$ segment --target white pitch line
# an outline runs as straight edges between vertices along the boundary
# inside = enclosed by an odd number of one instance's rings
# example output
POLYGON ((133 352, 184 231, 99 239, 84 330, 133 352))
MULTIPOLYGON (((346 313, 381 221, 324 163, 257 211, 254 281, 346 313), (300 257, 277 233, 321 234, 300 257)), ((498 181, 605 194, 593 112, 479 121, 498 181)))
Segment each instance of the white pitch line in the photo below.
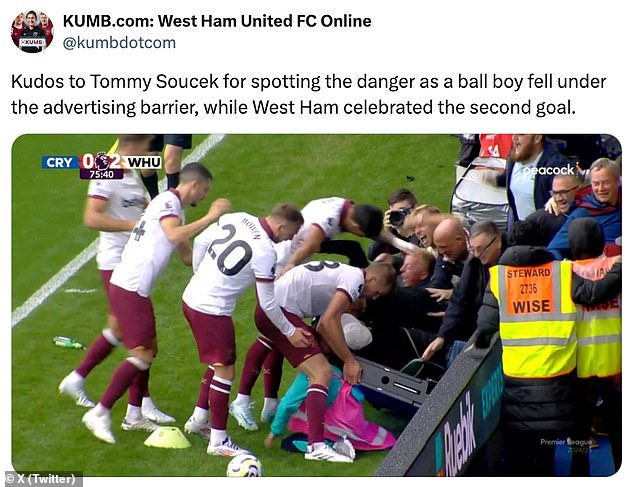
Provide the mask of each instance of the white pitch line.
MULTIPOLYGON (((55 292, 71 277, 96 255, 98 246, 98 237, 93 242, 62 268, 21 305, 12 312, 12 328, 15 327, 46 300, 51 295, 55 292)), ((224 134, 211 134, 194 149, 182 163, 184 165, 201 159, 217 144, 224 138, 224 134)), ((160 186, 164 191, 166 182, 164 177, 160 182, 160 186)))

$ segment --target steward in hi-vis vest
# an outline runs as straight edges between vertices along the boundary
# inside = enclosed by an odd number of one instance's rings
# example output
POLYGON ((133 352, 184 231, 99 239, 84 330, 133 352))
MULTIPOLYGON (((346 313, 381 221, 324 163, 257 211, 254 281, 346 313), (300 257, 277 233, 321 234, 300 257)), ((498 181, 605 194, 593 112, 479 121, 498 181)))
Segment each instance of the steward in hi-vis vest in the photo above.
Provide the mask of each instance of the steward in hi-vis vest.
POLYGON ((522 378, 548 378, 570 373, 576 367, 576 341, 575 330, 576 308, 571 296, 571 285, 572 267, 570 262, 553 261, 537 266, 528 266, 516 267, 501 265, 495 266, 490 270, 490 284, 491 290, 500 304, 500 334, 503 350, 503 371, 508 376, 522 378))
MULTIPOLYGON (((613 376, 621 373, 622 341, 621 295, 595 305, 581 306, 581 317, 577 323, 576 331, 578 344, 577 357, 577 377, 586 378, 594 376, 601 377, 613 376)), ((601 256, 595 258, 578 260, 573 263, 573 271, 580 276, 594 281, 603 277, 613 266, 618 257, 609 257, 601 256)))
POLYGON ((499 265, 490 269, 490 282, 478 318, 477 346, 485 345, 492 334, 499 329, 502 346, 502 362, 504 378, 501 417, 501 430, 505 458, 503 475, 553 475, 554 453, 557 437, 571 433, 574 424, 577 345, 575 327, 578 304, 591 305, 608 300, 619 293, 621 284, 621 264, 617 262, 603 280, 589 281, 573 274, 571 262, 557 262, 544 247, 514 246, 506 250, 499 260, 499 265))
MULTIPOLYGON (((592 433, 592 426, 597 410, 596 406, 597 398, 601 399, 605 430, 608 434, 615 470, 619 470, 622 460, 622 396, 620 380, 622 351, 621 334, 622 329, 621 310, 621 300, 619 295, 595 305, 583 305, 577 324, 578 350, 577 355, 578 395, 576 403, 576 427, 572 439, 577 442, 573 452, 571 464, 571 476, 590 476, 590 463, 588 441, 592 433)), ((605 242, 603 227, 595 218, 579 218, 569 223, 569 245, 573 259, 573 271, 587 279, 598 280, 608 273, 613 266, 620 265, 617 258, 603 256, 605 242)))

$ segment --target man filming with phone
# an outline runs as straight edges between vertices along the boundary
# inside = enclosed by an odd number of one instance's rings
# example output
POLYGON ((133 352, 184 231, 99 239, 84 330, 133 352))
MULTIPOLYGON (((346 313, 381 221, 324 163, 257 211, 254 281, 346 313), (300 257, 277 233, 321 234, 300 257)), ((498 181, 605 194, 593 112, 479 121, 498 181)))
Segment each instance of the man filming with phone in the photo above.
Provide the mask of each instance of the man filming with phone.
MULTIPOLYGON (((421 246, 419 240, 413 233, 413 229, 409 229, 405 224, 406 218, 417 206, 417 199, 414 193, 407 189, 401 188, 391 193, 387 201, 389 208, 385 211, 383 223, 384 230, 394 235, 395 237, 411 243, 417 246, 421 246)), ((370 244, 368 251, 368 259, 372 261, 377 258, 380 254, 385 253, 396 254, 400 252, 399 249, 380 241, 375 241, 370 244)))

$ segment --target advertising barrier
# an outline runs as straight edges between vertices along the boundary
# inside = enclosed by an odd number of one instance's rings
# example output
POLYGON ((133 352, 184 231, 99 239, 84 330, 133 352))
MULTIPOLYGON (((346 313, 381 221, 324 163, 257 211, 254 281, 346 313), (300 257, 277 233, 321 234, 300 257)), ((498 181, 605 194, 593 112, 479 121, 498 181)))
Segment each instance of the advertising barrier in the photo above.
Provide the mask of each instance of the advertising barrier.
POLYGON ((376 476, 456 476, 463 475, 476 454, 486 443, 498 425, 500 417, 500 405, 503 387, 500 340, 497 334, 488 349, 473 349, 468 346, 445 374, 442 379, 421 404, 417 412, 399 438, 397 442, 377 471, 376 476))

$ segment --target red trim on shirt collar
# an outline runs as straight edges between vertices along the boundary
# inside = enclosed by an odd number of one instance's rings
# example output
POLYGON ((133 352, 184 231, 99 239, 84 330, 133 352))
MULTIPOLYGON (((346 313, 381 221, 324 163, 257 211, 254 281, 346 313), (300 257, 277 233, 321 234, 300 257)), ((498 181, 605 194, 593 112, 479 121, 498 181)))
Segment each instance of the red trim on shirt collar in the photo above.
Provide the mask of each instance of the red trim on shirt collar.
POLYGON ((351 207, 354 203, 353 201, 345 199, 341 212, 340 217, 339 227, 343 228, 343 223, 351 207))
POLYGON ((272 229, 271 228, 265 218, 259 216, 258 220, 261 225, 271 240, 274 240, 275 236, 272 229))
POLYGON ((182 199, 180 194, 179 191, 174 188, 169 188, 168 191, 169 191, 176 195, 181 203, 182 205, 182 199))

